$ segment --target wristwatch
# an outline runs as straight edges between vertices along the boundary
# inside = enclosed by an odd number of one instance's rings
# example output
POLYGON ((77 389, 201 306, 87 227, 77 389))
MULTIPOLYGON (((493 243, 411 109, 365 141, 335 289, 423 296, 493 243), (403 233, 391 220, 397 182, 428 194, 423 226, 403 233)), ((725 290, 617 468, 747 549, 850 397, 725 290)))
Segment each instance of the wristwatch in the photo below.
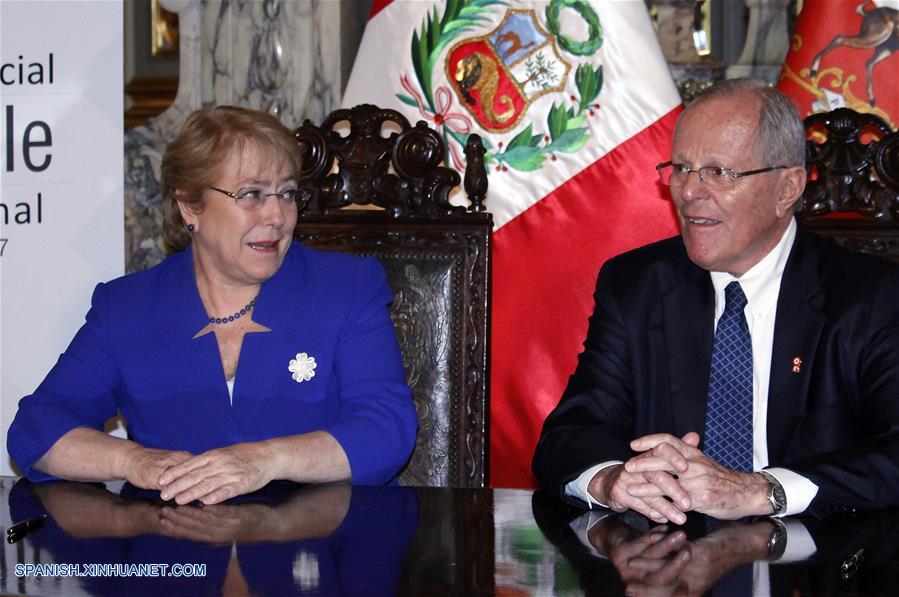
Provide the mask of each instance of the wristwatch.
POLYGON ((780 559, 785 552, 786 546, 787 532, 784 524, 777 519, 769 519, 775 525, 769 536, 767 545, 768 557, 768 561, 775 561, 780 559))
POLYGON ((771 505, 773 510, 772 515, 781 515, 785 513, 787 508, 787 501, 785 492, 780 482, 772 475, 763 470, 758 473, 768 482, 767 494, 767 498, 771 505))

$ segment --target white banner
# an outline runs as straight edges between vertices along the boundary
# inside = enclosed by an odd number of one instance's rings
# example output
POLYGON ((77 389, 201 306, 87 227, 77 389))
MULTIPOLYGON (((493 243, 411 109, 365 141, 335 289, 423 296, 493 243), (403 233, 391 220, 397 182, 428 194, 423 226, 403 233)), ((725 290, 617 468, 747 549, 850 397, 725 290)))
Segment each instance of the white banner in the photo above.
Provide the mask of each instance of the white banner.
POLYGON ((0 197, 0 427, 2 431, 1 475, 13 474, 6 448, 7 432, 20 398, 34 391, 83 322, 94 285, 122 274, 124 266, 123 183, 123 14, 120 0, 69 2, 0 0, 0 25, 2 32, 0 123, 2 190, 0 197))

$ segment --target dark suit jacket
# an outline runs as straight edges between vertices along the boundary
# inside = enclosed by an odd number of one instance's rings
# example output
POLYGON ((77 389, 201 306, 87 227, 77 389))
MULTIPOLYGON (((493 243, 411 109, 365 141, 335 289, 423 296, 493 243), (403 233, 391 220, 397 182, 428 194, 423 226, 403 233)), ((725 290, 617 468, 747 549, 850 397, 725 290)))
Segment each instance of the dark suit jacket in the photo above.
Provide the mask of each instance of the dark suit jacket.
MULTIPOLYGON (((872 509, 899 504, 899 266, 875 258, 850 252, 799 229, 786 266, 777 305, 769 390, 767 430, 769 465, 788 468, 808 478, 820 488, 808 511, 817 515, 839 510, 872 509), (802 359, 801 372, 793 373, 793 357, 802 359)), ((709 273, 689 261, 681 237, 675 237, 608 260, 600 272, 584 352, 559 404, 546 419, 532 467, 542 487, 564 498, 563 486, 591 466, 607 460, 626 460, 632 456, 629 440, 651 433, 668 432, 678 436, 704 428, 714 324, 714 292, 709 273)))

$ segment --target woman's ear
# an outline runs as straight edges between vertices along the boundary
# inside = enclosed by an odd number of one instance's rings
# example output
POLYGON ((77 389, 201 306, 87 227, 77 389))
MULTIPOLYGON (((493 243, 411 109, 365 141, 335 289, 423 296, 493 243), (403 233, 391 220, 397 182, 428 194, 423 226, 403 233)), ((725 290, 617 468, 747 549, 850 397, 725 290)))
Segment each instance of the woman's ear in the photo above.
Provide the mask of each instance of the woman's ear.
POLYGON ((197 209, 192 205, 184 200, 187 196, 186 192, 180 189, 175 189, 174 194, 181 215, 185 225, 192 225, 196 226, 198 220, 197 216, 200 210, 197 209))

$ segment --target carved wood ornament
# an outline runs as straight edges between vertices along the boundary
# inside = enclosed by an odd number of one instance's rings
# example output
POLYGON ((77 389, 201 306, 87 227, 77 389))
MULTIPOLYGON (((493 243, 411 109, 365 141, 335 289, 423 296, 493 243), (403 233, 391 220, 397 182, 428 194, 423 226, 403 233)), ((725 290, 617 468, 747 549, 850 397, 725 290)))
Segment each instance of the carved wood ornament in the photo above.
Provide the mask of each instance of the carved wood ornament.
POLYGON ((470 135, 466 151, 470 164, 466 172, 466 187, 471 205, 470 209, 451 205, 448 199, 450 191, 461 183, 457 171, 442 166, 446 150, 442 138, 422 120, 413 127, 403 115, 393 110, 362 104, 349 109, 337 110, 330 114, 319 128, 307 120, 296 132, 302 153, 301 196, 308 204, 303 214, 330 215, 351 204, 378 206, 394 217, 421 216, 429 217, 462 215, 472 212, 483 212, 487 184, 486 171, 483 164, 484 148, 478 135, 470 135), (335 159, 339 168, 335 174, 331 172, 335 159), (342 135, 341 125, 349 126, 348 132, 342 135))
POLYGON ((807 144, 807 164, 809 180, 802 198, 802 205, 797 214, 805 227, 835 240, 848 248, 876 254, 899 261, 899 143, 899 133, 892 131, 884 120, 872 114, 861 114, 845 107, 830 112, 810 116, 804 121, 810 138, 807 144))

